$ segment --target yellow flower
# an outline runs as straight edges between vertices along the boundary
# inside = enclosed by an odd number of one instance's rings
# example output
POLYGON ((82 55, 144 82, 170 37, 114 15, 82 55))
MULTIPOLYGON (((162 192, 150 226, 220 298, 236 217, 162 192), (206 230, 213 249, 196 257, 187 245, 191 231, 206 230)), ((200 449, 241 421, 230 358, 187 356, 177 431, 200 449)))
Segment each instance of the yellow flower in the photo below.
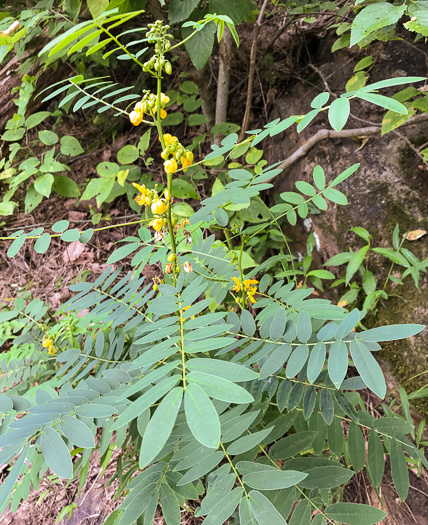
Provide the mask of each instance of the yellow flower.
MULTIPOLYGON (((250 289, 251 288, 251 284, 257 284, 260 282, 257 280, 246 279, 248 280, 244 280, 243 282, 246 291, 250 289)), ((257 288, 254 289, 257 290, 257 288)))
MULTIPOLYGON (((253 279, 246 279, 241 283, 235 276, 230 278, 236 283, 233 287, 233 291, 238 292, 243 288, 248 298, 253 305, 256 301, 254 296, 257 292, 257 286, 251 286, 256 285, 260 282, 253 279)), ((239 302, 239 298, 235 301, 239 302)))
MULTIPOLYGON (((167 112, 163 109, 161 107, 160 114, 161 119, 163 119, 167 116, 167 112)), ((155 116, 157 113, 157 105, 155 105, 152 111, 153 116, 155 116)))
POLYGON ((151 210, 154 215, 162 215, 166 211, 168 206, 167 205, 166 201, 162 199, 157 199, 155 200, 154 200, 151 206, 151 210))
POLYGON ((163 219, 159 218, 157 218, 150 222, 149 225, 153 227, 156 232, 158 232, 162 229, 163 225, 163 219))
POLYGON ((137 126, 142 122, 143 118, 143 114, 142 112, 132 111, 129 116, 131 123, 135 126, 137 126))
POLYGON ((46 335, 44 335, 43 338, 42 342, 42 346, 45 348, 49 348, 53 343, 52 339, 46 335))
POLYGON ((185 156, 182 156, 181 161, 181 163, 183 167, 183 172, 186 172, 189 166, 191 166, 192 162, 188 160, 185 156))
POLYGON ((166 104, 169 103, 170 99, 169 96, 168 96, 163 93, 161 93, 161 103, 162 107, 165 107, 166 104))
MULTIPOLYGON (((163 135, 163 138, 166 146, 169 146, 175 142, 176 137, 172 136, 172 135, 167 133, 163 135)), ((159 139, 160 141, 160 138, 159 139)))
POLYGON ((238 292, 241 290, 241 284, 239 280, 235 277, 231 277, 231 278, 235 283, 235 285, 233 287, 233 291, 238 292))
POLYGON ((177 162, 176 163, 175 159, 171 159, 164 162, 164 168, 166 173, 169 174, 173 174, 178 169, 177 162))
POLYGON ((53 340, 46 334, 43 336, 42 345, 43 347, 48 349, 47 350, 49 355, 53 355, 57 352, 56 351, 53 340))
POLYGON ((138 184, 133 182, 132 185, 138 189, 140 193, 139 194, 135 199, 138 205, 142 206, 142 205, 146 204, 148 190, 144 185, 142 186, 138 184))

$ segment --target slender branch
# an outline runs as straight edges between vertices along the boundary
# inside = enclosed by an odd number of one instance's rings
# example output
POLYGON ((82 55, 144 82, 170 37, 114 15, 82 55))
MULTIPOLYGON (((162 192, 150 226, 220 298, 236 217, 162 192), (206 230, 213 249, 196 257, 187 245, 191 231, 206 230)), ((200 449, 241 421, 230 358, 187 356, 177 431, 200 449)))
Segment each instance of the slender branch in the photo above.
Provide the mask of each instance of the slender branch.
MULTIPOLYGON (((328 138, 351 138, 359 136, 366 136, 379 134, 381 132, 381 128, 377 126, 370 126, 367 127, 337 131, 325 129, 321 129, 300 146, 295 152, 282 162, 279 166, 280 169, 285 170, 290 167, 301 158, 307 154, 309 150, 319 142, 328 138)), ((428 120, 428 114, 422 114, 413 117, 401 125, 403 126, 407 126, 420 123, 428 120)))
POLYGON ((253 91, 254 79, 256 64, 256 59, 258 43, 258 37, 263 16, 269 0, 264 0, 259 15, 255 24, 254 23, 252 39, 253 39, 250 55, 250 66, 248 78, 248 82, 246 103, 245 112, 240 133, 239 141, 243 140, 245 136, 245 133, 248 128, 250 118, 251 106, 253 91))

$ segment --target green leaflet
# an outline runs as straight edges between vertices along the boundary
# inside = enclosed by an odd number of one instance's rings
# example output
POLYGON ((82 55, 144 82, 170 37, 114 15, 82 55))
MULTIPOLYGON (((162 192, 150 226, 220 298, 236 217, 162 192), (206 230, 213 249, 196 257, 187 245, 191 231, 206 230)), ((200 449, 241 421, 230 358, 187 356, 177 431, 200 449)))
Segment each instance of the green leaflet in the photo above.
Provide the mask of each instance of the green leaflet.
POLYGON ((180 376, 176 375, 165 379, 151 388, 130 405, 119 417, 113 425, 112 430, 115 430, 128 423, 135 418, 173 388, 176 383, 180 380, 180 376))
POLYGON ((160 500, 162 508, 162 514, 165 521, 167 525, 180 525, 181 519, 180 507, 177 500, 173 490, 166 484, 162 482, 160 489, 160 500))
POLYGON ((372 429, 369 434, 368 443, 367 465, 367 469, 372 482, 375 487, 379 487, 383 477, 385 466, 384 455, 384 451, 383 446, 378 434, 372 429))
POLYGON ((141 468, 143 468, 151 463, 162 449, 171 434, 179 410, 182 402, 183 391, 182 387, 175 387, 165 397, 158 406, 148 424, 142 441, 139 462, 141 468))
POLYGON ((221 430, 218 415, 210 399, 201 387, 195 383, 189 383, 185 391, 184 400, 184 407, 186 415, 186 419, 190 429, 195 438, 202 444, 208 448, 217 449, 220 443, 220 438, 221 430))
POLYGON ((243 491, 242 487, 236 487, 234 490, 219 500, 212 510, 208 515, 204 521, 204 524, 209 525, 216 525, 221 523, 225 523, 232 514, 238 505, 241 500, 243 491))
POLYGON ((355 472, 357 472, 363 468, 365 463, 365 442, 364 437, 358 425, 353 422, 349 424, 348 439, 349 452, 352 464, 355 472))
POLYGON ((405 456, 400 444, 395 439, 391 439, 391 446, 390 454, 391 462, 391 470, 393 482, 399 496, 401 500, 405 500, 407 498, 410 484, 409 477, 405 456))
POLYGON ((258 523, 255 518, 250 506, 249 500, 247 498, 243 498, 240 503, 239 509, 239 513, 240 525, 258 525, 258 523))
POLYGON ((356 340, 361 341, 379 342, 384 341, 389 341, 407 338, 415 335, 421 332, 425 327, 424 325, 414 324, 403 324, 399 325, 392 325, 380 327, 361 332, 356 335, 356 340))
POLYGON ((301 500, 296 507, 289 522, 289 525, 308 525, 310 520, 311 514, 311 508, 309 502, 305 500, 301 500))
POLYGON ((364 504, 350 503, 336 503, 326 507, 325 513, 328 517, 341 523, 345 523, 348 525, 374 525, 382 521, 386 517, 386 513, 379 509, 364 504))
POLYGON ((271 447, 270 452, 271 457, 275 459, 286 459, 295 455, 304 450, 308 449, 313 441, 317 437, 317 432, 303 431, 281 439, 271 447))
POLYGON ((251 381, 258 378, 258 374, 249 368, 237 363, 232 363, 228 361, 224 361, 217 359, 192 358, 186 362, 186 366, 189 370, 203 372, 214 376, 218 376, 230 381, 237 382, 251 381))
POLYGON ((313 346, 309 357, 307 369, 307 373, 308 379, 311 383, 315 382, 319 375, 324 365, 326 356, 326 344, 320 342, 313 346))
POLYGON ((63 416, 60 425, 62 433, 75 445, 79 447, 87 448, 91 448, 95 447, 95 442, 94 437, 90 429, 81 421, 74 417, 70 416, 63 416))
POLYGON ((291 470, 282 471, 280 470, 266 471, 250 473, 243 477, 243 482, 252 488, 260 490, 274 490, 291 487, 303 481, 308 475, 307 473, 303 473, 291 470))
POLYGON ((249 505, 252 512, 257 521, 258 525, 271 525, 275 522, 275 525, 287 525, 285 520, 268 499, 261 493, 253 489, 249 494, 249 505))
POLYGON ((357 340, 353 340, 350 344, 351 357, 364 383, 378 396, 383 399, 386 394, 386 384, 382 370, 376 360, 368 349, 357 340))
POLYGON ((73 467, 70 454, 66 445, 57 432, 51 427, 44 428, 44 430, 40 438, 40 442, 44 458, 50 469, 60 477, 67 479, 71 478, 73 474, 73 467))
POLYGON ((336 388, 340 388, 340 386, 345 378, 348 367, 348 352, 347 345, 341 340, 337 340, 331 345, 328 361, 328 372, 331 380, 336 388))
POLYGON ((187 376, 189 383, 198 385, 209 396, 215 399, 232 403, 241 404, 252 403, 254 400, 253 396, 246 390, 240 386, 218 376, 213 376, 207 373, 199 372, 192 372, 187 376))
POLYGON ((262 443, 264 439, 268 436, 273 429, 273 427, 269 427, 260 431, 246 435, 238 439, 231 444, 227 449, 227 454, 234 455, 241 454, 245 452, 262 443))

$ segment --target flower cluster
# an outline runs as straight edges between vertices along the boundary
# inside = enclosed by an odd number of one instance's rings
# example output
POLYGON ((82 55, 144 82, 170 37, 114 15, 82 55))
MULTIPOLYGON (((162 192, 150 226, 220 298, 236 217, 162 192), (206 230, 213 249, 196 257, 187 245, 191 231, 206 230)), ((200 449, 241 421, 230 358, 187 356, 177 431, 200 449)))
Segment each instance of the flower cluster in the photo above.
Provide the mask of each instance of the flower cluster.
POLYGON ((165 145, 165 149, 161 152, 161 157, 165 160, 164 167, 166 173, 171 174, 178 170, 178 162, 181 162, 184 173, 192 165, 194 157, 193 152, 183 147, 179 141, 178 138, 169 134, 164 134, 163 137, 165 145))
POLYGON ((48 336, 50 335, 45 334, 43 337, 42 344, 43 348, 47 348, 48 354, 51 355, 55 355, 56 351, 53 340, 48 336))
MULTIPOLYGON (((257 292, 257 286, 251 286, 256 285, 260 282, 258 280, 250 279, 245 279, 242 283, 235 277, 230 277, 234 282, 233 291, 238 292, 244 290, 248 298, 253 305, 256 301, 254 296, 257 292)), ((239 303, 239 298, 235 301, 239 303)))
MULTIPOLYGON (((143 99, 135 104, 133 111, 130 113, 129 117, 131 122, 134 126, 138 126, 143 120, 144 114, 148 114, 154 119, 156 118, 158 101, 157 96, 149 91, 145 90, 144 93, 143 99)), ((163 120, 167 115, 165 108, 166 104, 171 100, 166 94, 161 93, 160 98, 160 115, 163 120)))
POLYGON ((170 50, 172 44, 168 41, 174 37, 168 33, 170 26, 168 25, 163 25, 162 21, 158 20, 153 24, 148 24, 149 30, 146 34, 148 42, 155 44, 155 50, 156 54, 148 61, 143 64, 143 70, 150 73, 155 74, 154 72, 161 73, 163 69, 170 76, 172 72, 172 66, 170 62, 163 57, 164 53, 170 50))
POLYGON ((152 212, 155 217, 149 224, 151 226, 158 232, 162 229, 163 225, 166 223, 166 219, 160 217, 166 213, 171 201, 171 196, 169 191, 165 189, 164 195, 165 199, 160 197, 156 189, 150 190, 143 185, 132 182, 133 186, 137 188, 140 192, 135 199, 138 205, 143 206, 143 205, 150 206, 152 212))

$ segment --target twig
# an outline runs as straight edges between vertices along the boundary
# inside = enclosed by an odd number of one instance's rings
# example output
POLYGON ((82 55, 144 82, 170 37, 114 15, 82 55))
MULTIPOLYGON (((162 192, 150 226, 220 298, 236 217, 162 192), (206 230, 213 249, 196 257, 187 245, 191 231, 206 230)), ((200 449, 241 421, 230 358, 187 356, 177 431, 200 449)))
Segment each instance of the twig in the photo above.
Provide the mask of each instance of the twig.
MULTIPOLYGON (((280 164, 279 169, 286 170, 301 158, 317 143, 328 138, 351 138, 361 136, 375 135, 381 132, 381 128, 377 126, 368 126, 370 127, 342 130, 338 132, 333 130, 321 129, 311 137, 303 144, 291 155, 280 164)), ((407 126, 419 123, 428 120, 428 115, 423 114, 413 117, 403 124, 401 126, 407 126)))
POLYGON ((393 129, 392 132, 404 141, 406 142, 406 143, 409 147, 424 163, 426 162, 424 156, 420 153, 419 149, 414 146, 410 140, 397 130, 393 129))
POLYGON ((249 71, 247 93, 245 113, 243 119, 242 126, 239 138, 240 143, 244 139, 246 130, 248 129, 249 121, 250 117, 251 105, 253 90, 256 61, 257 48, 258 44, 258 35, 266 7, 268 3, 268 0, 264 0, 259 15, 255 24, 254 23, 252 39, 253 39, 250 55, 250 67, 249 71))

